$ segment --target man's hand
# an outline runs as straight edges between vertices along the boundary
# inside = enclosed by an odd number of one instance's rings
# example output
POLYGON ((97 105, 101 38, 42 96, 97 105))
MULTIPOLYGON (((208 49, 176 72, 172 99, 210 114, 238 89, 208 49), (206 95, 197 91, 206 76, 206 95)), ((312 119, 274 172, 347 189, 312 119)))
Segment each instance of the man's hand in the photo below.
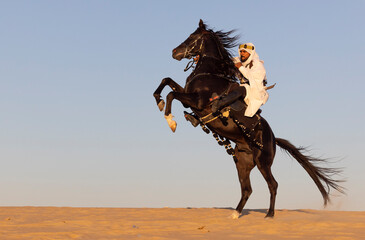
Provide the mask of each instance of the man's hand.
POLYGON ((243 67, 242 62, 237 62, 239 63, 235 63, 236 68, 240 68, 242 65, 243 67))

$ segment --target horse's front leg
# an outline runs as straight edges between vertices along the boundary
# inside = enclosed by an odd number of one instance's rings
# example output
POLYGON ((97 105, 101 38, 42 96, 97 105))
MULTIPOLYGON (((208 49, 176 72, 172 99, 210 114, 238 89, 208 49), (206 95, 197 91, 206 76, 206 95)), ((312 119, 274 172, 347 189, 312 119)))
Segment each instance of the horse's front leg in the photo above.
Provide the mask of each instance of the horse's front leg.
POLYGON ((178 92, 183 92, 184 90, 182 87, 173 80, 170 78, 164 78, 161 82, 161 83, 154 93, 153 95, 155 98, 155 99, 160 111, 163 111, 165 103, 164 100, 161 99, 161 95, 160 95, 165 86, 170 86, 173 91, 178 92))
POLYGON ((202 110, 203 108, 207 103, 207 102, 203 100, 206 99, 197 93, 172 92, 171 92, 167 95, 166 100, 165 119, 167 120, 168 124, 173 132, 175 132, 177 124, 176 121, 172 120, 173 116, 171 112, 172 101, 175 99, 180 101, 185 107, 188 107, 193 108, 198 110, 202 110))

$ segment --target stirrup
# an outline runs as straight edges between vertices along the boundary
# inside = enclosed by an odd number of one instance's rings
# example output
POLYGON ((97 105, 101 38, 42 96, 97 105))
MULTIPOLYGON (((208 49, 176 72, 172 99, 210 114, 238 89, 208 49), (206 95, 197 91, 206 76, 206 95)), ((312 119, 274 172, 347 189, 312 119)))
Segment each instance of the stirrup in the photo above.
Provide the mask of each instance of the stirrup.
POLYGON ((191 113, 189 113, 185 111, 184 110, 184 115, 186 120, 190 122, 191 122, 191 124, 195 127, 197 127, 200 123, 199 119, 195 118, 197 117, 195 116, 191 113))

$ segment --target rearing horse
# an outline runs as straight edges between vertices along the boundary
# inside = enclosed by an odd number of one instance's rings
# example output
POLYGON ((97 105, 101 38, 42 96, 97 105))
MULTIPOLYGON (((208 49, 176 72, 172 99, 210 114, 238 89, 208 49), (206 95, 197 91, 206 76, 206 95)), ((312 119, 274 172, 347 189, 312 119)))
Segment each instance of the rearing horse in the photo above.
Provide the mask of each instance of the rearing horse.
POLYGON ((161 112, 165 104, 160 95, 165 86, 170 86, 172 90, 166 97, 166 103, 165 116, 172 131, 176 130, 176 122, 172 120, 171 107, 173 99, 179 100, 185 108, 190 108, 198 118, 200 123, 222 138, 235 143, 234 153, 235 161, 241 188, 241 198, 232 217, 237 218, 242 211, 252 191, 250 180, 250 172, 256 165, 267 183, 270 191, 270 206, 266 217, 274 217, 275 203, 278 185, 271 171, 277 145, 282 148, 300 163, 313 180, 321 193, 325 206, 329 200, 329 193, 332 188, 344 194, 344 190, 338 183, 342 181, 332 179, 331 175, 341 173, 339 169, 319 167, 314 164, 325 160, 307 156, 302 153, 303 148, 297 148, 285 139, 276 138, 266 120, 261 117, 261 136, 256 132, 251 140, 244 132, 238 121, 234 119, 235 114, 244 114, 244 110, 238 111, 231 109, 227 118, 219 117, 212 118, 210 99, 213 93, 220 95, 226 94, 239 86, 236 77, 238 71, 231 59, 231 54, 226 50, 235 46, 237 37, 231 37, 232 32, 212 31, 200 20, 198 28, 181 44, 172 51, 172 58, 178 60, 200 56, 194 71, 188 76, 184 88, 170 78, 164 78, 159 86, 153 94, 161 112), (256 146, 252 140, 258 137, 262 139, 262 147, 256 146), (205 122, 207 118, 211 119, 205 122))

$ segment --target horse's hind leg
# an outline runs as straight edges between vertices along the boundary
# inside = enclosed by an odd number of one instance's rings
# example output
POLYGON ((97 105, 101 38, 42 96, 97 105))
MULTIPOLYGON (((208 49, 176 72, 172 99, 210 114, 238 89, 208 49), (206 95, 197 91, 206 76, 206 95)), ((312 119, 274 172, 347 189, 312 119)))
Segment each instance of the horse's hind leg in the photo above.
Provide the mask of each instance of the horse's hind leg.
POLYGON ((255 167, 255 162, 254 164, 252 152, 248 147, 238 149, 237 145, 235 149, 235 154, 238 160, 236 163, 236 166, 240 183, 241 189, 241 198, 236 208, 236 212, 232 215, 233 218, 237 218, 242 211, 246 203, 252 192, 252 189, 250 181, 250 174, 251 170, 255 167), (247 150, 242 150, 245 149, 247 150))
POLYGON ((265 165, 267 164, 257 164, 257 166, 259 170, 263 176, 266 181, 267 182, 270 193, 270 207, 266 217, 274 217, 275 209, 275 203, 278 185, 278 184, 272 174, 271 169, 271 164, 265 165))
POLYGON ((153 95, 155 98, 155 99, 160 111, 163 111, 165 103, 161 98, 161 95, 160 95, 165 86, 170 86, 173 91, 179 92, 183 92, 184 90, 182 87, 173 80, 170 78, 164 78, 159 86, 155 91, 153 95))

